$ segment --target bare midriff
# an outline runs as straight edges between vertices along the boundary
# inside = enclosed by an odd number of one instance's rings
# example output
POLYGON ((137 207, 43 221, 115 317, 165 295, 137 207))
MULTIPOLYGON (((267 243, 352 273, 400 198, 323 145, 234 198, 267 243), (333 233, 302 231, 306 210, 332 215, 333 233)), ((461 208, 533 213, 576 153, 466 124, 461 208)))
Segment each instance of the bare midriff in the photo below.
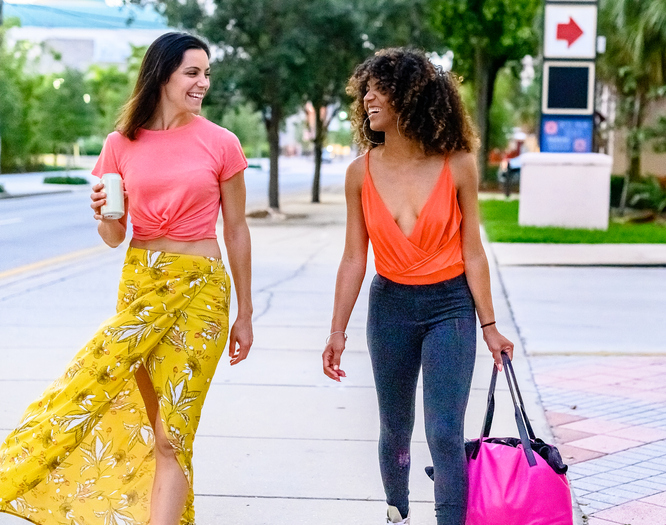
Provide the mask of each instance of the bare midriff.
POLYGON ((147 240, 141 240, 134 238, 130 241, 130 246, 133 247, 147 250, 164 252, 187 255, 193 255, 216 258, 221 258, 221 252, 217 239, 204 239, 189 241, 179 241, 163 237, 147 240))

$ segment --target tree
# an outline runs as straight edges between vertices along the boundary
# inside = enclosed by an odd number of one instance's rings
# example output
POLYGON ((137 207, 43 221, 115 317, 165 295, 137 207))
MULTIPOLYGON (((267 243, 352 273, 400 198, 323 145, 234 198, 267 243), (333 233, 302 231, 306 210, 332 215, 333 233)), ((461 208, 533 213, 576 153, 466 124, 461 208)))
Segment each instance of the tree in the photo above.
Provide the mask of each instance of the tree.
POLYGON ((627 127, 628 178, 634 182, 641 177, 641 150, 646 137, 644 126, 645 115, 648 104, 655 99, 664 97, 666 80, 666 2, 662 0, 601 0, 599 16, 600 33, 607 37, 607 51, 599 58, 599 76, 614 86, 619 97, 620 123, 627 127))
POLYGON ((320 187, 322 152, 327 138, 329 124, 336 115, 345 96, 346 83, 354 68, 367 54, 360 26, 361 19, 352 3, 344 0, 315 0, 307 3, 302 13, 303 31, 305 42, 306 66, 303 76, 305 83, 305 96, 312 104, 315 117, 314 142, 314 152, 315 168, 312 187, 312 203, 320 202, 320 187))
POLYGON ((472 80, 474 86, 476 105, 476 120, 481 142, 479 153, 479 165, 482 181, 485 177, 488 153, 489 133, 489 110, 492 103, 496 81, 499 72, 509 61, 519 61, 526 55, 535 55, 538 49, 538 37, 537 24, 541 22, 538 16, 542 4, 542 0, 432 0, 433 24, 440 34, 444 45, 454 52, 454 71, 472 80))
POLYGON ((33 89, 34 83, 31 78, 27 77, 24 71, 28 49, 24 44, 17 44, 13 49, 8 49, 3 39, 6 27, 0 27, 0 167, 4 170, 12 170, 23 167, 28 161, 29 154, 30 132, 27 122, 28 105, 33 89))
POLYGON ((83 73, 68 68, 60 75, 50 75, 42 77, 41 83, 37 88, 34 95, 34 103, 30 111, 30 119, 35 133, 33 146, 36 151, 58 153, 62 151, 69 153, 73 144, 79 139, 91 135, 94 123, 94 109, 90 103, 89 87, 85 82, 83 73))

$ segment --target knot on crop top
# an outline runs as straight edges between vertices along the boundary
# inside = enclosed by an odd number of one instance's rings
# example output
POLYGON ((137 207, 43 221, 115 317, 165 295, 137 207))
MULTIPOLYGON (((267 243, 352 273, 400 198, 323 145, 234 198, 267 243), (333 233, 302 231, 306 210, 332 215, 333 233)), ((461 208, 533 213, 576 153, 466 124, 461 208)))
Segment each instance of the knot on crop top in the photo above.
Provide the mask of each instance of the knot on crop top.
POLYGON ((366 153, 364 180, 362 186, 362 205, 367 231, 373 247, 376 270, 378 274, 400 284, 432 284, 456 277, 464 272, 460 227, 462 217, 455 188, 447 159, 436 183, 418 218, 413 231, 407 237, 401 230, 375 188, 369 168, 369 154, 366 153))

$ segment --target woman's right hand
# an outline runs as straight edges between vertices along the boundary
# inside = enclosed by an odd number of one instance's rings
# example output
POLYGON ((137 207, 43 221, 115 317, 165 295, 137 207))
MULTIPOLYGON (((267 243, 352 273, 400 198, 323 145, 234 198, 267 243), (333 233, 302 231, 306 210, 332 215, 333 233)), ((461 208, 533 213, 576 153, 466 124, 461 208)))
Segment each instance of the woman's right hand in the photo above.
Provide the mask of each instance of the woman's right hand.
POLYGON ((345 348, 345 334, 340 332, 331 335, 322 355, 323 365, 323 370, 325 375, 334 380, 340 382, 342 377, 346 377, 346 373, 340 368, 340 364, 341 356, 345 348))
MULTIPOLYGON (((101 207, 106 204, 106 194, 104 191, 104 185, 100 180, 100 182, 92 186, 93 193, 91 195, 92 204, 90 205, 94 212, 94 219, 105 222, 116 221, 120 219, 105 219, 101 213, 101 207)), ((123 185, 124 206, 127 213, 129 207, 128 202, 128 194, 123 185)))
POLYGON ((125 209, 125 215, 118 219, 105 219, 101 213, 101 208, 106 202, 106 194, 104 191, 104 185, 101 181, 92 187, 91 198, 92 202, 90 205, 94 212, 94 219, 98 221, 98 232, 105 243, 112 248, 119 246, 125 239, 127 224, 127 212, 129 208, 128 193, 123 189, 125 209))
POLYGON ((91 197, 92 203, 90 205, 94 212, 94 220, 103 220, 103 217, 101 213, 101 208, 106 202, 106 194, 103 190, 105 185, 101 182, 100 182, 92 186, 92 192, 91 197))

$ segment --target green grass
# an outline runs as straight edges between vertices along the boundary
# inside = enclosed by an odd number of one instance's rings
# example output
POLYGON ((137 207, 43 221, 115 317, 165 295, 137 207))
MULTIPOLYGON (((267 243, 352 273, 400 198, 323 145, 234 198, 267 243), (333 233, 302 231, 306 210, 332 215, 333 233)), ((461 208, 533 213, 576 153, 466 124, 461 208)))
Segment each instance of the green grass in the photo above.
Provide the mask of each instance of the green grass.
POLYGON ((639 223, 618 224, 611 222, 607 231, 579 229, 570 229, 551 227, 524 227, 518 225, 518 201, 485 200, 480 202, 481 218, 488 237, 493 242, 534 243, 612 244, 623 243, 666 243, 666 225, 655 223, 639 223))
POLYGON ((88 184, 88 180, 84 178, 80 177, 66 176, 51 176, 49 177, 45 177, 43 182, 49 184, 56 184, 81 185, 88 184))

